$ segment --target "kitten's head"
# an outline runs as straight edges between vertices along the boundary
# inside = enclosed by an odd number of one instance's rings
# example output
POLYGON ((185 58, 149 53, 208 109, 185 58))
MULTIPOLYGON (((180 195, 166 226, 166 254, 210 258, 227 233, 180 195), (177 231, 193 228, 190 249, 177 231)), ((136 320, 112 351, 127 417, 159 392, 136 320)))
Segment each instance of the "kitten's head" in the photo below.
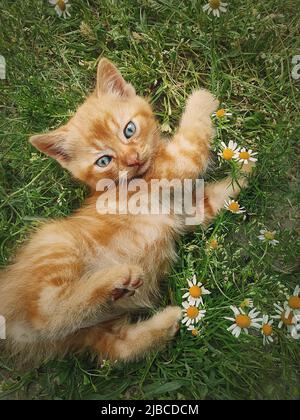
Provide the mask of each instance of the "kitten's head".
POLYGON ((150 167, 158 139, 156 123, 150 105, 142 98, 136 95, 135 90, 132 85, 127 83, 113 64, 106 59, 102 59, 98 64, 96 89, 79 108, 74 116, 69 120, 67 124, 49 133, 34 136, 30 138, 30 142, 38 149, 55 159, 76 177, 94 188, 99 180, 105 178, 118 180, 120 171, 127 171, 129 179, 143 175, 150 167))

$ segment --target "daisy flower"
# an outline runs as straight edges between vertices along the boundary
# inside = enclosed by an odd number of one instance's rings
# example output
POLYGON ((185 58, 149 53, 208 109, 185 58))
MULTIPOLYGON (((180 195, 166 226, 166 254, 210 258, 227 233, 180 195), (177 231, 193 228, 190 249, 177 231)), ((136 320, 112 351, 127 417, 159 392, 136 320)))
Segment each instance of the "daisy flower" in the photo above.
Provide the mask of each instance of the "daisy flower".
POLYGON ((222 108, 218 110, 214 113, 211 115, 215 116, 220 119, 221 118, 225 117, 226 116, 232 116, 232 113, 226 112, 227 111, 223 108, 222 108))
POLYGON ((207 4, 203 6, 203 11, 208 13, 209 15, 212 11, 213 16, 221 17, 220 16, 220 12, 226 13, 227 11, 226 6, 227 8, 227 3, 225 3, 219 0, 209 0, 207 4))
POLYGON ((243 330, 247 335, 250 327, 261 329, 261 325, 258 323, 262 321, 262 318, 256 318, 260 313, 254 308, 247 314, 240 308, 234 306, 230 306, 230 307, 234 313, 235 318, 225 317, 225 319, 235 323, 226 330, 232 332, 232 335, 238 338, 243 330))
POLYGON ((218 154, 220 157, 227 161, 238 158, 237 157, 237 155, 239 151, 239 149, 236 143, 231 140, 230 140, 227 146, 226 143, 222 142, 221 143, 221 149, 222 149, 218 154))
POLYGON ((194 327, 193 325, 189 325, 187 329, 187 330, 192 332, 190 333, 194 336, 198 336, 200 332, 198 328, 194 327))
POLYGON ((225 209, 226 209, 235 214, 239 214, 244 212, 246 211, 244 207, 241 207, 239 203, 236 201, 231 199, 227 201, 225 201, 225 206, 224 204, 225 209))
POLYGON ((246 164, 250 163, 249 162, 249 161, 256 162, 257 160, 258 159, 252 156, 258 155, 257 154, 257 152, 253 152, 251 149, 247 150, 245 149, 247 148, 242 148, 238 153, 237 157, 239 162, 246 164))
POLYGON ((284 325, 286 327, 288 331, 292 336, 294 339, 294 337, 300 329, 300 325, 298 325, 298 321, 300 320, 299 316, 295 315, 293 311, 290 311, 288 316, 286 316, 286 312, 288 307, 288 302, 284 302, 283 306, 282 306, 278 303, 274 303, 274 306, 276 314, 271 317, 274 319, 280 320, 277 327, 281 329, 284 325))
POLYGON ((248 307, 249 308, 253 308, 254 306, 253 301, 251 299, 247 298, 242 301, 244 302, 241 302, 240 307, 241 308, 243 309, 248 307))
POLYGON ((263 336, 263 345, 271 344, 274 340, 272 336, 273 334, 273 327, 272 325, 274 321, 273 319, 269 319, 269 316, 267 315, 263 315, 261 330, 261 332, 263 336))
POLYGON ((191 305, 186 301, 182 303, 184 316, 182 322, 184 324, 186 324, 187 328, 190 324, 194 324, 198 322, 205 316, 206 310, 199 310, 196 306, 192 305, 191 305))
POLYGON ((294 290, 294 291, 293 295, 288 298, 287 304, 287 308, 285 313, 285 317, 288 318, 288 317, 292 311, 295 315, 300 315, 300 296, 299 298, 300 289, 299 285, 297 285, 294 290))
POLYGON ((202 284, 201 282, 197 282, 197 279, 195 274, 192 279, 193 280, 188 280, 188 285, 189 287, 188 292, 183 295, 183 299, 187 298, 187 302, 191 305, 199 306, 200 302, 203 306, 203 301, 202 296, 210 294, 211 292, 206 289, 205 288, 202 284))
POLYGON ((212 239, 208 242, 208 247, 211 249, 216 250, 218 248, 219 244, 217 240, 217 239, 214 238, 212 239))
POLYGON ((276 231, 269 231, 265 229, 261 230, 260 229, 260 234, 258 237, 261 241, 266 242, 272 245, 275 245, 279 243, 279 241, 275 239, 275 237, 276 231))
POLYGON ((55 10, 58 16, 60 17, 63 16, 66 20, 66 18, 71 16, 69 10, 71 6, 69 3, 69 0, 49 0, 49 3, 53 5, 55 5, 55 10))

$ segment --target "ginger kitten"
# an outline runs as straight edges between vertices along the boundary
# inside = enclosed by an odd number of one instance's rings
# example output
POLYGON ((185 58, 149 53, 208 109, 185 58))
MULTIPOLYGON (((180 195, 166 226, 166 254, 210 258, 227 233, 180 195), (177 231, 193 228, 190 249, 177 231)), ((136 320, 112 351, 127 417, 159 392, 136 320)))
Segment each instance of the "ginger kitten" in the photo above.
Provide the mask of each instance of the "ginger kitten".
MULTIPOLYGON (((19 252, 13 264, 2 272, 0 278, 0 314, 6 318, 7 339, 3 343, 12 354, 20 355, 22 361, 36 362, 68 352, 89 349, 101 357, 116 360, 130 360, 143 355, 149 350, 169 340, 176 333, 181 315, 181 308, 169 306, 148 319, 137 323, 130 323, 127 315, 144 308, 151 307, 159 289, 159 281, 175 257, 176 238, 186 230, 183 217, 174 214, 166 215, 99 214, 96 209, 96 203, 101 193, 96 191, 97 182, 104 178, 118 181, 120 171, 126 171, 129 179, 144 179, 149 183, 152 179, 197 178, 207 167, 213 131, 210 115, 218 107, 218 101, 206 90, 195 91, 189 98, 177 132, 171 141, 161 138, 151 107, 144 99, 136 95, 134 88, 124 80, 113 64, 103 58, 98 64, 96 88, 67 124, 49 133, 31 137, 30 142, 38 149, 56 160, 76 178, 89 185, 93 193, 81 209, 70 217, 45 223, 32 236, 19 252)), ((240 187, 234 186, 229 178, 206 186, 204 203, 206 224, 223 207, 225 198, 236 196, 240 187)))

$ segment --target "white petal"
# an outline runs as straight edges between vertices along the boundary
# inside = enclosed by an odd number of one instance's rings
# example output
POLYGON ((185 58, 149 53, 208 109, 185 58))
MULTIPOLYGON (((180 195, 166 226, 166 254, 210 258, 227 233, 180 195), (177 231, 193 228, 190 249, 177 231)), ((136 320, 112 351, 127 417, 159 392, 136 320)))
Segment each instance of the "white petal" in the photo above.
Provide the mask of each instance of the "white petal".
POLYGON ((278 303, 274 303, 274 307, 278 309, 278 310, 282 312, 283 311, 283 307, 281 307, 278 303))
POLYGON ((56 12, 59 17, 63 16, 62 15, 62 13, 61 9, 57 6, 56 5, 55 10, 56 12))
POLYGON ((239 315, 240 313, 240 312, 237 307, 233 306, 230 306, 230 308, 234 313, 235 315, 239 315))
POLYGON ((259 313, 256 308, 254 308, 249 312, 248 316, 249 314, 250 318, 255 318, 259 313))
POLYGON ((188 317, 184 317, 182 320, 182 323, 185 324, 188 320, 189 318, 188 317))
POLYGON ((234 330, 237 326, 238 325, 235 324, 231 325, 228 329, 227 327, 227 331, 231 331, 230 332, 234 330))
POLYGON ((235 336, 236 336, 237 339, 240 335, 241 333, 241 328, 239 327, 237 327, 235 336))
POLYGON ((291 308, 289 307, 288 307, 285 312, 285 318, 288 318, 291 312, 291 308))

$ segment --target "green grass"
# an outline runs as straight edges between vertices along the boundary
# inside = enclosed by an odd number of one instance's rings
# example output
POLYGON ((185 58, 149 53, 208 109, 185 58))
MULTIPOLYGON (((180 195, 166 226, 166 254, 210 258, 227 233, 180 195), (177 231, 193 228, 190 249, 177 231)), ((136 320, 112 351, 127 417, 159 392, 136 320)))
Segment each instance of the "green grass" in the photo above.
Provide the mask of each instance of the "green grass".
MULTIPOLYGON (((233 113, 233 117, 219 122, 214 148, 218 148, 220 141, 236 141, 259 152, 259 163, 249 188, 241 193, 240 202, 248 210, 246 219, 223 212, 208 230, 197 229, 196 233, 184 237, 179 245, 177 262, 164 285, 161 305, 181 303, 181 288, 185 286, 185 279, 195 271, 213 293, 206 299, 207 312, 202 333, 194 339, 182 328, 176 340, 163 350, 150 354, 145 360, 123 366, 107 363, 100 369, 85 356, 49 362, 36 370, 21 373, 15 371, 8 361, 0 358, 0 398, 63 399, 140 399, 144 398, 209 399, 300 399, 299 377, 300 373, 299 342, 292 341, 279 331, 277 343, 265 349, 260 336, 242 337, 238 341, 225 330, 230 325, 222 317, 230 315, 229 304, 238 305, 246 297, 250 297, 261 311, 272 314, 274 302, 285 299, 284 286, 291 293, 299 280, 297 269, 299 214, 299 183, 299 89, 300 83, 291 78, 292 56, 300 53, 299 36, 300 17, 298 0, 230 1, 229 11, 219 19, 213 19, 202 12, 203 1, 153 0, 94 0, 86 1, 72 0, 72 18, 60 20, 46 0, 2 0, 0 23, 0 54, 5 56, 7 64, 7 81, 0 80, 0 198, 0 257, 2 266, 41 218, 66 216, 82 202, 87 190, 77 183, 54 162, 38 153, 27 142, 29 135, 56 127, 67 119, 93 87, 98 55, 112 59, 141 94, 149 96, 161 123, 176 127, 187 94, 198 85, 211 90, 220 98, 222 105, 233 113), (258 241, 257 236, 261 227, 276 229, 280 243, 277 247, 267 247, 258 241), (206 243, 212 237, 217 237, 221 245, 216 251, 206 252, 206 243)), ((218 168, 217 160, 207 177, 219 178, 232 169, 227 163, 218 168)))

